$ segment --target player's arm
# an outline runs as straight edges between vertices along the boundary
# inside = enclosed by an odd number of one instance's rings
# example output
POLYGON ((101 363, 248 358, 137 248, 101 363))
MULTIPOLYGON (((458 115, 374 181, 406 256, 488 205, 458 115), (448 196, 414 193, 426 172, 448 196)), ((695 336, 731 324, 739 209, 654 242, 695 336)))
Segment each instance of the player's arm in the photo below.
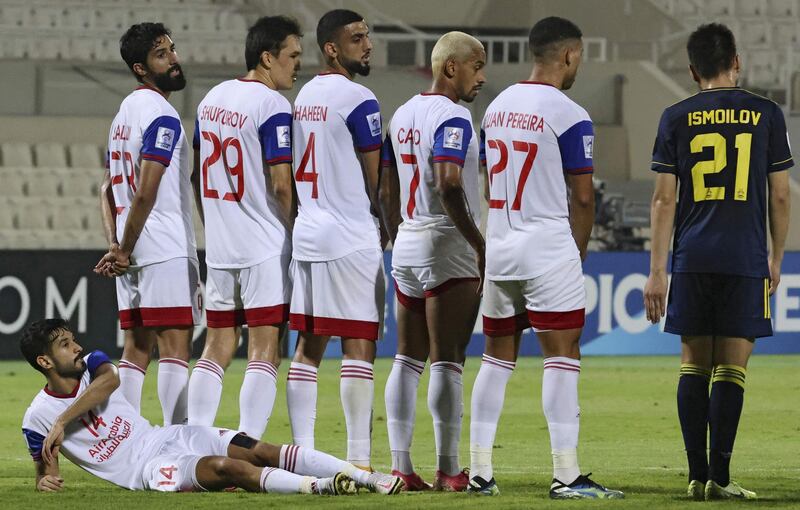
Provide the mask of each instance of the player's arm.
POLYGON ((201 163, 200 158, 201 158, 199 146, 194 149, 193 170, 191 176, 191 181, 194 193, 195 204, 201 220, 204 225, 204 215, 201 191, 201 163))
POLYGON ((271 185, 271 191, 278 205, 282 219, 284 223, 290 231, 293 229, 294 221, 297 214, 297 200, 296 191, 294 183, 291 162, 268 165, 271 185))
POLYGON ((770 282, 769 294, 773 294, 780 282, 780 271, 789 224, 790 210, 790 199, 789 174, 788 170, 769 172, 768 177, 769 192, 768 197, 768 214, 771 242, 771 246, 769 258, 770 282))
POLYGON ((577 175, 567 174, 567 184, 569 188, 569 218, 572 234, 580 253, 581 260, 585 260, 587 253, 587 249, 594 221, 595 208, 594 191, 591 172, 577 175))
POLYGON ((64 435, 65 426, 94 408, 107 401, 110 396, 120 385, 120 381, 117 369, 110 361, 107 356, 96 350, 91 356, 97 356, 94 360, 87 360, 88 369, 93 375, 91 381, 84 392, 55 420, 44 441, 42 449, 42 459, 49 464, 57 457, 64 435))
MULTIPOLYGON (((139 185, 133 197, 130 210, 119 247, 119 251, 124 261, 128 261, 133 250, 144 228, 145 223, 155 203, 161 180, 166 170, 166 166, 156 161, 142 159, 139 185)), ((127 263, 122 266, 127 269, 127 263)))
POLYGON ((380 205, 378 196, 379 176, 379 170, 381 163, 381 152, 379 148, 375 150, 364 152, 359 152, 359 158, 367 187, 368 196, 371 204, 371 210, 379 216, 381 232, 382 247, 385 247, 386 243, 389 239, 388 230, 380 217, 380 205))
POLYGON ((387 133, 382 150, 382 158, 379 176, 379 191, 378 191, 381 215, 389 237, 393 244, 395 242, 399 225, 402 223, 402 217, 400 211, 400 188, 399 177, 390 133, 387 133))
POLYGON ((40 492, 57 492, 63 490, 64 481, 60 474, 58 459, 56 456, 49 464, 40 460, 34 462, 36 473, 36 490, 40 492))
POLYGON ((667 260, 669 249, 669 244, 673 229, 676 203, 677 175, 664 172, 657 175, 651 205, 651 249, 650 274, 644 292, 645 311, 648 319, 653 323, 657 323, 665 313, 666 307, 667 281, 667 260))
MULTIPOLYGON (((116 206, 113 194, 110 172, 110 168, 106 168, 100 190, 100 211, 103 227, 104 234, 110 250, 117 249, 119 245, 116 233, 116 206)), ((113 274, 111 264, 105 261, 105 257, 94 267, 94 272, 101 275, 111 277, 113 274)))

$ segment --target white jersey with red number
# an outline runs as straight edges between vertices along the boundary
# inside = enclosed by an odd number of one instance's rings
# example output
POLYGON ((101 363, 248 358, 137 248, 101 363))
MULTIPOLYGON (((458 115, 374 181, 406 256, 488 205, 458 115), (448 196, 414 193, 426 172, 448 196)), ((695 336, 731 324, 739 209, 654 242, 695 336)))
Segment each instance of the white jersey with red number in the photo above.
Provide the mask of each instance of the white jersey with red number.
POLYGON ((485 157, 490 185, 490 194, 486 249, 486 277, 492 280, 525 280, 541 275, 557 264, 579 258, 579 252, 571 232, 569 220, 566 174, 578 175, 593 172, 592 154, 594 137, 592 122, 587 112, 558 89, 549 85, 532 82, 522 82, 506 88, 489 106, 483 119, 481 149, 485 157))
POLYGON ((155 203, 149 215, 131 256, 132 265, 142 266, 179 257, 197 258, 192 215, 193 194, 190 179, 191 173, 188 156, 188 147, 178 114, 171 104, 156 90, 143 85, 126 97, 113 121, 108 140, 107 164, 110 171, 113 194, 117 212, 116 221, 117 238, 121 241, 133 198, 140 181, 141 166, 144 159, 161 163, 166 169, 160 182, 155 203))
POLYGON ((198 106, 193 146, 200 149, 202 198, 206 232, 206 259, 209 267, 223 269, 252 267, 269 258, 291 253, 291 241, 286 228, 280 219, 279 207, 267 185, 269 177, 265 175, 264 161, 268 164, 291 163, 291 105, 282 95, 258 81, 239 79, 223 82, 211 89, 198 106))
POLYGON ((473 130, 470 110, 441 94, 422 93, 413 97, 399 108, 391 120, 384 145, 383 165, 395 164, 398 172, 400 187, 402 221, 393 248, 393 265, 414 267, 430 265, 437 258, 471 251, 470 246, 448 216, 435 190, 434 162, 452 162, 462 167, 462 182, 469 211, 476 224, 480 217, 478 170, 479 166, 479 141, 473 130))
MULTIPOLYGON (((112 393, 108 399, 84 415, 66 425, 60 451, 68 459, 79 467, 100 478, 126 488, 139 488, 141 484, 141 475, 136 468, 140 460, 152 454, 148 439, 156 428, 150 425, 128 402, 121 391, 117 390, 112 393)), ((84 358, 87 368, 73 392, 65 395, 52 392, 46 387, 38 393, 24 415, 22 429, 29 451, 34 461, 41 461, 43 442, 55 421, 87 388, 92 380, 98 367, 105 363, 110 363, 109 359, 102 351, 94 351, 84 358)))
POLYGON ((382 126, 378 102, 371 91, 340 74, 330 73, 316 76, 301 89, 295 101, 293 121, 293 144, 296 184, 299 208, 293 231, 293 258, 305 261, 331 261, 360 250, 380 247, 380 236, 377 217, 373 215, 364 176, 357 152, 369 152, 381 149, 382 126))

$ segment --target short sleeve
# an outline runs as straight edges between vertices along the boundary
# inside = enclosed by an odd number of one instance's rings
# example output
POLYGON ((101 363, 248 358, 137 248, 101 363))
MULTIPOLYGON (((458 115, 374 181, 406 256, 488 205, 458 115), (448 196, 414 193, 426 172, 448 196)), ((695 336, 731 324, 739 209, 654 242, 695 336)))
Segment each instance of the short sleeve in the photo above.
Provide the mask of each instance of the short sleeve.
POLYGON ((152 121, 145 131, 143 137, 141 152, 142 159, 155 161, 165 166, 169 166, 176 146, 180 137, 182 128, 179 119, 169 116, 161 116, 152 121))
POLYGON ((433 162, 453 162, 460 166, 463 166, 471 139, 473 134, 471 123, 466 119, 462 117, 453 117, 441 123, 435 132, 432 154, 433 156, 433 162))
POLYGON ((396 166, 396 161, 393 146, 391 139, 391 135, 388 131, 383 143, 382 148, 381 160, 382 166, 386 167, 394 165, 396 166))
POLYGON ((486 166, 486 158, 485 137, 486 137, 484 129, 480 129, 479 152, 479 160, 481 165, 486 166))
POLYGON ((794 164, 789 141, 789 137, 783 113, 776 104, 769 135, 769 147, 768 152, 769 162, 768 173, 785 170, 791 168, 794 164))
POLYGON ((592 122, 589 120, 581 120, 562 133, 558 138, 558 142, 562 161, 562 167, 565 173, 576 175, 591 173, 593 172, 593 151, 594 135, 592 122))
POLYGON ((661 173, 666 173, 677 174, 677 167, 676 144, 670 122, 670 117, 665 109, 660 120, 657 135, 654 145, 651 166, 651 170, 661 173))
POLYGON ((32 460, 38 462, 42 460, 42 453, 43 443, 45 436, 35 431, 23 427, 22 432, 27 445, 28 450, 32 458, 32 460))
POLYGON ((291 114, 284 112, 280 112, 273 115, 259 126, 259 136, 262 146, 264 157, 268 164, 288 163, 292 162, 292 131, 291 133, 292 119, 291 114))
POLYGON ((370 152, 381 148, 381 139, 382 129, 379 103, 374 99, 368 99, 357 106, 347 117, 346 123, 353 137, 354 144, 360 152, 370 152))
POLYGON ((199 120, 195 119, 194 127, 193 142, 193 148, 197 150, 201 149, 200 148, 200 137, 199 120))
POLYGON ((110 359, 103 351, 96 350, 87 355, 85 359, 88 371, 90 375, 90 380, 94 379, 96 371, 100 366, 106 363, 111 363, 110 359))

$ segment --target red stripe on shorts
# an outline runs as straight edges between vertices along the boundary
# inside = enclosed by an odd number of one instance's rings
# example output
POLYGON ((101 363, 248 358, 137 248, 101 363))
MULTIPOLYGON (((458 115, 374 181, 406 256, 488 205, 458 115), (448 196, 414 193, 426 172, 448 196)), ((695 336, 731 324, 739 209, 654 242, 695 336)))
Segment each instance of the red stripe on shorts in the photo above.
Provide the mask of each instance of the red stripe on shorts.
POLYGON ((421 314, 425 314, 425 302, 424 298, 413 297, 402 293, 395 282, 395 291, 398 302, 404 307, 409 310, 413 312, 421 314))
POLYGON ((149 327, 181 327, 194 325, 193 310, 191 306, 183 307, 142 307, 139 309, 142 317, 142 326, 149 327))
POLYGON ((124 330, 142 326, 142 320, 141 313, 139 308, 132 309, 120 310, 119 313, 120 327, 124 330))
POLYGON ((245 319, 248 326, 253 327, 272 325, 277 325, 289 321, 289 304, 281 304, 273 306, 245 309, 244 314, 245 319))
POLYGON ((379 322, 342 319, 322 317, 317 317, 301 314, 290 314, 290 329, 309 332, 317 335, 332 336, 370 340, 378 340, 379 322))
POLYGON ((530 327, 526 314, 522 313, 511 317, 497 319, 483 316, 483 330, 486 335, 492 337, 509 336, 530 327))
POLYGON ((210 328, 229 328, 239 326, 245 323, 245 313, 242 309, 225 311, 211 310, 206 309, 207 326, 210 328))
POLYGON ((481 280, 477 277, 462 277, 458 278, 452 278, 437 286, 432 289, 424 291, 425 298, 434 297, 439 295, 443 293, 452 288, 452 287, 465 282, 476 282, 481 280))
POLYGON ((561 330, 583 328, 585 321, 585 308, 575 310, 560 312, 541 312, 528 310, 528 318, 532 326, 541 330, 561 330))

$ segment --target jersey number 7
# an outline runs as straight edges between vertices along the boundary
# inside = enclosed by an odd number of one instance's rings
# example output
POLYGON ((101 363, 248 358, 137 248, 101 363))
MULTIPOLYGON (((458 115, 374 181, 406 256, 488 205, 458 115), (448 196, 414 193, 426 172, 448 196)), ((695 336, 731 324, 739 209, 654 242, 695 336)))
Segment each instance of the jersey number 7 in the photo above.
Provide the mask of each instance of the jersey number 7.
MULTIPOLYGON (((526 153, 526 157, 521 169, 514 200, 510 210, 520 210, 524 188, 538 152, 538 146, 536 143, 514 140, 512 143, 513 150, 519 152, 526 153)), ((501 173, 506 170, 509 156, 507 145, 501 139, 491 139, 486 142, 489 148, 498 150, 500 155, 499 161, 490 168, 489 175, 490 187, 493 180, 494 176, 501 173)), ((506 204, 506 200, 500 199, 492 199, 490 196, 489 205, 489 209, 500 209, 504 208, 506 204)))

